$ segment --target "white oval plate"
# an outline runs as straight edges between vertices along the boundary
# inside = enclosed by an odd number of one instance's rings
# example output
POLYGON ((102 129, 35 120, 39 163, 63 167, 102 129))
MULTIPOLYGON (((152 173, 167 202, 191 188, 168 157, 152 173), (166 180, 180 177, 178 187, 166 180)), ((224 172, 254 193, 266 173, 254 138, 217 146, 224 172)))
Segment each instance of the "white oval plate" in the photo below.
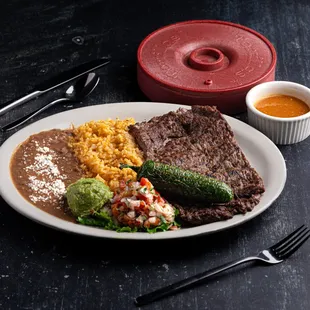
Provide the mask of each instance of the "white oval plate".
POLYGON ((97 120, 111 118, 119 118, 134 117, 136 122, 150 119, 154 116, 161 115, 184 106, 160 103, 131 102, 127 103, 108 104, 92 106, 71 110, 48 117, 30 125, 17 132, 4 142, 0 149, 0 169, 1 173, 0 188, 0 194, 7 203, 19 213, 39 223, 52 228, 78 234, 106 238, 147 240, 179 238, 211 233, 239 225, 257 216, 269 207, 282 192, 286 179, 286 166, 282 155, 274 143, 261 133, 248 125, 229 116, 224 116, 232 128, 238 143, 253 167, 257 170, 263 179, 266 190, 260 202, 252 211, 242 215, 236 215, 231 219, 190 228, 186 228, 175 231, 161 232, 153 234, 143 233, 119 233, 98 228, 71 223, 53 216, 32 205, 21 196, 15 187, 11 179, 9 166, 11 157, 16 147, 32 134, 45 130, 56 128, 64 129, 69 127, 72 123, 77 126, 91 120, 97 120))

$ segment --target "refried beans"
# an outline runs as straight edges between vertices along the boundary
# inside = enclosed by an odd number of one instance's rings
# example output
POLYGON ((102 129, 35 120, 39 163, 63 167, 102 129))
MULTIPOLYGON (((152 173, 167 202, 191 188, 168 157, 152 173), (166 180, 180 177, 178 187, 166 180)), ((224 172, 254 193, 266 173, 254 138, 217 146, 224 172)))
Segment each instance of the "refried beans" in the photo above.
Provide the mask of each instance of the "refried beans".
POLYGON ((59 218, 75 222, 73 218, 65 205, 64 194, 66 190, 67 186, 81 178, 84 174, 79 162, 71 149, 68 145, 69 139, 72 134, 72 130, 64 130, 54 129, 47 131, 43 131, 37 134, 30 136, 26 141, 19 145, 11 160, 11 173, 12 179, 17 189, 24 198, 37 207, 59 218))

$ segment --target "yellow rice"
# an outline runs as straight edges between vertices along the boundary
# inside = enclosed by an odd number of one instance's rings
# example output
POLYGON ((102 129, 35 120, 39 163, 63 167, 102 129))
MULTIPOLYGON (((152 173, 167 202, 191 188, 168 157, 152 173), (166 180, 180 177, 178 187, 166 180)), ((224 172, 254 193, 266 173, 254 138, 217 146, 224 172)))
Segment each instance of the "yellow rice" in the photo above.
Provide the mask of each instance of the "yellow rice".
POLYGON ((134 139, 128 132, 128 126, 135 123, 134 118, 130 118, 123 120, 113 120, 109 119, 100 121, 91 121, 73 129, 74 137, 69 143, 81 163, 82 167, 86 172, 88 177, 95 177, 99 175, 112 190, 118 189, 120 180, 136 180, 136 173, 130 169, 118 169, 121 163, 139 166, 143 164, 143 154, 136 145, 134 139))

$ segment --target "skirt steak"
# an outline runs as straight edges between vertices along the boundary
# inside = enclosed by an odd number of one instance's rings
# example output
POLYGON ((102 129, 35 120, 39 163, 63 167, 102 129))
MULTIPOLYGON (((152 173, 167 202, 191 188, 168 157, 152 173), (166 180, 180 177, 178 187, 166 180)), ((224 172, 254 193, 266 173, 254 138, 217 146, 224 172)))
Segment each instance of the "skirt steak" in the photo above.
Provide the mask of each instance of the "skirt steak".
POLYGON ((206 106, 193 106, 191 110, 182 108, 158 117, 154 117, 147 122, 142 122, 130 126, 129 131, 143 152, 146 160, 150 159, 159 162, 174 165, 206 175, 225 182, 233 189, 235 197, 231 202, 219 205, 206 204, 202 206, 176 201, 172 203, 180 210, 180 217, 184 224, 193 225, 199 225, 229 219, 236 214, 245 213, 252 210, 259 202, 261 195, 265 191, 262 179, 248 161, 235 140, 233 131, 216 107, 206 106))

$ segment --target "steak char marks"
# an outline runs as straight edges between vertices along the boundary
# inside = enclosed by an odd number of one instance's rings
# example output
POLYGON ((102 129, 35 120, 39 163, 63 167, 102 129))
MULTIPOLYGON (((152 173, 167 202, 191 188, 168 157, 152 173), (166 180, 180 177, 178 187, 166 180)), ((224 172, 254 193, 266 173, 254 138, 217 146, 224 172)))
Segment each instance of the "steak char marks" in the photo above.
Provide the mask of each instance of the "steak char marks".
POLYGON ((184 223, 191 225, 199 225, 228 219, 239 213, 245 213, 252 210, 259 202, 261 195, 265 190, 262 179, 248 161, 235 140, 234 135, 229 125, 218 110, 214 107, 206 106, 193 106, 191 110, 181 108, 174 112, 170 112, 164 115, 152 118, 149 122, 143 122, 130 126, 129 130, 144 153, 145 159, 149 159, 159 162, 174 165, 209 176, 226 183, 233 189, 235 197, 230 203, 198 206, 191 203, 180 203, 176 200, 174 204, 180 211, 180 217, 184 223))

